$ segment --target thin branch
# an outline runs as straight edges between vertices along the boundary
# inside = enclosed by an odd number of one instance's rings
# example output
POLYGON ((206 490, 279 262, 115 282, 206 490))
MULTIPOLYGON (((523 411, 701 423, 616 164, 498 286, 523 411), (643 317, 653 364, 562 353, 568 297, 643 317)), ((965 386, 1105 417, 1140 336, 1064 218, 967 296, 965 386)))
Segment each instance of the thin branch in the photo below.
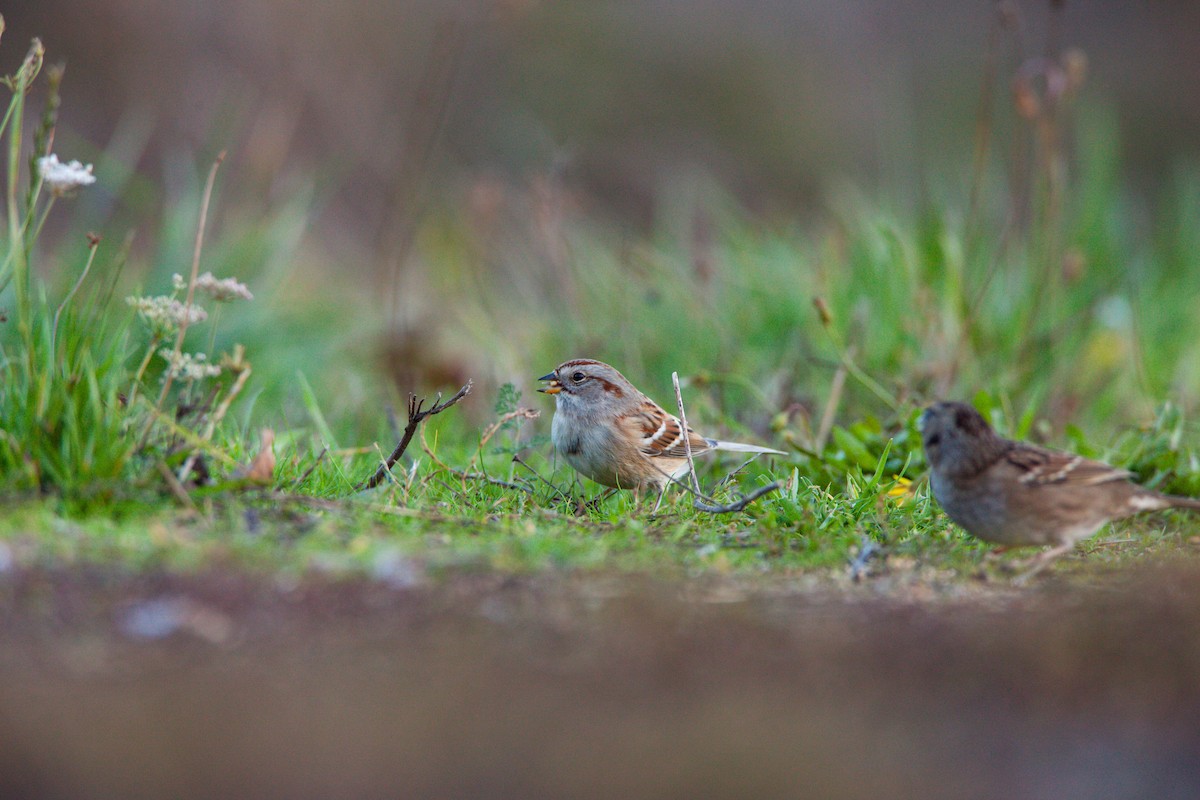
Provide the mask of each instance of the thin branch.
POLYGON ((191 511, 198 513, 195 504, 182 485, 162 460, 156 460, 155 465, 167 484, 169 488, 179 502, 191 511))
POLYGON ((686 455, 694 494, 698 497, 703 497, 696 474, 690 440, 690 430, 687 423, 681 392, 678 373, 673 371, 672 379, 678 407, 686 455))
POLYGON ((324 458, 328 452, 328 447, 323 447, 318 456, 306 470, 292 485, 293 490, 304 482, 315 470, 324 458))
POLYGON ((743 511, 750 503, 767 494, 782 488, 784 482, 778 481, 773 482, 759 488, 747 495, 742 496, 736 501, 723 505, 710 505, 702 502, 697 498, 693 500, 693 507, 697 510, 712 514, 727 513, 733 513, 743 511))
POLYGON ((400 442, 388 458, 365 483, 361 485, 362 490, 377 487, 385 478, 393 466, 407 449, 421 422, 429 417, 437 414, 454 405, 468 394, 472 386, 472 381, 468 381, 457 393, 445 402, 440 402, 442 394, 438 394, 430 408, 422 410, 424 399, 419 399, 414 395, 410 395, 407 424, 400 442))
POLYGON ((391 469, 394 464, 394 461, 390 463, 384 457, 381 449, 376 442, 374 448, 380 458, 381 468, 384 473, 383 477, 387 478, 390 484, 400 485, 391 469))
MULTIPOLYGON (((235 399, 243 389, 252 371, 249 366, 244 366, 239 372, 231 389, 223 399, 209 419, 202 437, 207 441, 211 441, 216 427, 223 419, 235 399)), ((178 477, 181 482, 186 479, 199 455, 199 450, 193 450, 179 471, 178 477)), ((236 346, 241 349, 241 344, 236 346)))
POLYGON ((558 497, 564 500, 570 501, 571 497, 561 489, 539 473, 519 456, 519 454, 515 454, 512 459, 513 462, 523 467, 527 470, 535 477, 550 488, 558 497))
POLYGON ((712 500, 701 492, 695 469, 690 442, 690 430, 687 424, 678 375, 678 372, 672 372, 672 379, 676 397, 685 446, 685 452, 689 467, 692 485, 688 487, 693 493, 693 509, 714 514, 740 512, 756 499, 782 487, 782 482, 775 481, 752 492, 731 503, 723 505, 711 504, 705 501, 712 500))
POLYGON ((138 398, 138 402, 145 407, 151 417, 150 423, 157 422, 166 428, 168 432, 180 438, 193 447, 204 451, 228 466, 234 468, 239 466, 238 462, 209 441, 178 423, 172 416, 156 408, 145 396, 138 398))
POLYGON ((736 476, 744 470, 748 466, 756 460, 757 454, 750 457, 737 467, 719 480, 716 485, 717 488, 732 483, 736 476))
MULTIPOLYGON (((525 484, 520 484, 492 477, 484 472, 473 472, 455 469, 439 459, 429 446, 425 439, 424 432, 422 432, 421 444, 424 452, 439 469, 462 480, 462 492, 466 491, 466 481, 484 481, 499 486, 524 491, 532 496, 534 493, 531 487, 525 484)), ((474 465, 474 458, 470 463, 474 465)))
POLYGON ((479 448, 484 447, 497 432, 506 424, 515 419, 534 419, 540 416, 540 411, 521 407, 515 410, 502 415, 495 423, 486 428, 480 439, 479 448))
POLYGON ((490 476, 484 473, 469 473, 451 468, 447 468, 448 472, 464 481, 484 481, 490 484, 502 487, 521 491, 533 496, 534 492, 533 488, 528 485, 508 481, 490 476))

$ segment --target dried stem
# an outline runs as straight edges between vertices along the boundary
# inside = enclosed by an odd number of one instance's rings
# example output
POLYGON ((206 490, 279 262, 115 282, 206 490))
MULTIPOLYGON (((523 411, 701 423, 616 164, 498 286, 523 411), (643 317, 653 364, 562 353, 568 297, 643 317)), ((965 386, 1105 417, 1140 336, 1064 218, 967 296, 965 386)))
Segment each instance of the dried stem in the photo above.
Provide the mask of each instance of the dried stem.
POLYGON ((424 399, 419 399, 414 395, 410 395, 407 424, 400 442, 389 457, 361 487, 363 490, 377 487, 386 477, 391 468, 407 449, 421 422, 429 417, 437 414, 454 405, 469 393, 473 383, 469 380, 456 394, 443 403, 439 392, 431 408, 423 410, 424 399))
POLYGON ((294 490, 308 479, 328 453, 328 447, 323 447, 316 459, 312 463, 298 479, 294 481, 291 488, 294 490))
MULTIPOLYGON (((173 351, 173 358, 177 359, 180 355, 189 325, 190 313, 193 303, 208 211, 215 182, 216 174, 226 155, 223 151, 218 154, 210 168, 202 198, 184 312, 180 321, 179 329, 173 351)), ((155 405, 155 410, 161 410, 174 379, 172 371, 168 370, 165 375, 162 389, 155 405)), ((152 417, 147 423, 140 439, 140 446, 144 446, 153 423, 152 417)))
POLYGON ((155 353, 161 338, 158 334, 153 334, 144 356, 135 374, 130 392, 127 401, 127 405, 132 407, 137 397, 137 393, 146 370, 155 353))
POLYGON ((761 497, 782 487, 783 483, 778 480, 763 486, 731 503, 723 505, 712 505, 701 502, 699 498, 693 499, 693 507, 697 510, 712 514, 727 513, 733 513, 742 511, 751 503, 761 497))
POLYGON ((673 385, 677 402, 685 448, 685 452, 691 478, 693 492, 698 498, 703 496, 700 490, 698 479, 696 474, 690 440, 690 429, 687 423, 681 392, 678 373, 673 371, 672 376, 673 385))
POLYGON ((741 497, 732 503, 721 505, 710 503, 711 499, 705 496, 700 489, 691 449, 689 431, 677 372, 672 372, 672 379, 676 397, 691 480, 691 486, 686 488, 693 492, 693 508, 711 514, 740 512, 756 499, 782 487, 782 482, 775 481, 741 497))
POLYGON ((542 476, 518 455, 513 455, 512 462, 523 467, 531 473, 535 477, 550 488, 558 497, 569 501, 571 498, 562 490, 546 478, 542 476))
POLYGON ((814 441, 812 443, 812 449, 819 454, 823 452, 833 427, 837 409, 840 404, 848 372, 844 361, 836 370, 831 385, 830 394, 823 412, 814 441))
POLYGON ((57 308, 54 315, 51 338, 51 353, 57 355, 56 345, 57 335, 61 314, 78 291, 89 273, 93 263, 100 242, 100 238, 89 234, 88 255, 84 268, 74 284, 57 308))
POLYGON ((197 508, 185 489, 166 464, 158 459, 155 463, 157 469, 164 479, 172 493, 180 503, 191 511, 198 513, 197 508))
MULTIPOLYGON (((223 399, 209 419, 202 437, 206 441, 210 441, 215 431, 216 426, 223 420, 233 402, 243 389, 252 371, 250 367, 246 366, 239 373, 231 389, 223 399)), ((186 479, 200 453, 198 449, 192 451, 179 471, 179 480, 182 481, 186 479)))

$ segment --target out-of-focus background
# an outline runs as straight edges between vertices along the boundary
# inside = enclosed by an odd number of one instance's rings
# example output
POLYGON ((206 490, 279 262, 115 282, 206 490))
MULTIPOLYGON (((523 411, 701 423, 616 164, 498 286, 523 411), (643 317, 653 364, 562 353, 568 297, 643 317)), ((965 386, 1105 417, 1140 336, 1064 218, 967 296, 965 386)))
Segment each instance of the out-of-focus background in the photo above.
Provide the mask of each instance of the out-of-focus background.
MULTIPOLYGON (((725 372, 748 348, 767 358, 775 386, 763 412, 816 404, 832 374, 812 336, 791 333, 818 324, 808 301, 828 293, 836 319, 862 327, 874 313, 855 259, 855 204, 901 217, 962 223, 975 186, 980 214, 970 225, 1000 241, 1039 215, 1014 209, 1038 204, 1034 175, 1062 168, 1071 222, 1058 228, 1050 256, 1068 278, 1105 273, 1087 293, 1097 319, 1135 322, 1126 343, 1079 343, 1107 356, 1085 363, 1076 395, 1048 398, 1046 413, 1067 420, 1086 399, 1115 408, 1129 396, 1091 395, 1093 387, 1133 380, 1146 412, 1165 394, 1193 398, 1200 379, 1170 356, 1133 377, 1150 332, 1136 296, 1115 292, 1132 249, 1164 224, 1158 210, 1200 150, 1200 6, 1190 2, 780 2, 773 0, 602 2, 383 2, 154 2, 150 0, 17 0, 8 4, 0 68, 14 69, 33 34, 67 67, 56 150, 97 164, 100 185, 77 200, 73 219, 57 214, 50 226, 86 225, 116 238, 135 230, 129 279, 158 287, 187 265, 202 174, 217 151, 229 152, 218 181, 207 261, 260 287, 257 313, 316 295, 343 324, 344 341, 305 344, 308 361, 374 363, 401 390, 445 386, 468 375, 490 382, 527 381, 563 358, 590 353, 664 385, 669 369, 725 372), (1053 114, 1054 162, 1038 165, 1038 130, 1020 115, 1013 88, 1023 75, 1036 98, 1053 89, 1048 63, 1072 66, 1083 80, 1069 108, 1053 114), (680 302, 644 275, 677 258, 692 282, 720 277, 707 303, 663 315, 661 306, 680 302), (762 324, 744 319, 792 279, 785 262, 797 253, 808 260, 796 273, 793 312, 762 324), (1090 198, 1071 192, 1083 175, 1115 204, 1089 217, 1090 198), (842 292, 831 289, 820 270, 855 271, 842 292), (673 336, 718 342, 670 355, 673 336), (778 236, 774 272, 757 272, 773 255, 761 231, 778 236), (782 384, 816 387, 811 396, 782 384)), ((862 341, 858 350, 875 374, 905 368, 901 383, 919 395, 1021 389, 1031 373, 1054 373, 1037 360, 1017 374, 984 362, 992 354, 1004 364, 1025 358, 975 338, 979 354, 948 365, 946 353, 977 320, 965 312, 961 326, 906 333, 922 347, 862 341)), ((1007 291, 966 238, 966 260, 980 265, 960 301, 967 308, 977 293, 1002 306, 1007 291)), ((355 376, 341 375, 346 409, 370 405, 355 376)), ((1052 339, 1078 309, 1036 314, 1052 339)), ((928 225, 913 248, 937 245, 939 234, 928 225)), ((1045 340, 1020 342, 1021 354, 1045 352, 1045 340)), ((930 317, 915 299, 888 301, 930 317)), ((927 250, 912 250, 915 265, 937 260, 927 250)), ((239 333, 237 317, 223 322, 223 337, 239 333)), ((1059 381, 1076 383, 1078 363, 1059 381)), ((303 337, 282 318, 279 330, 303 337)))
MULTIPOLYGON (((316 234, 351 263, 377 263, 397 237, 397 221, 437 202, 486 204, 489 194, 558 179, 590 209, 645 225, 660 211, 665 188, 703 176, 725 186, 750 208, 800 214, 836 180, 897 184, 900 191, 919 192, 926 176, 955 172, 970 153, 988 49, 999 17, 1009 30, 996 45, 1002 95, 1014 63, 1068 45, 1088 55, 1088 90, 1114 112, 1121 135, 1123 168, 1145 181, 1157 180, 1179 152, 1197 153, 1200 121, 1200 8, 1187 1, 1126 4, 905 0, 890 3, 745 0, 550 3, 527 0, 484 2, 232 2, 177 3, 130 0, 14 0, 4 10, 8 29, 0 65, 11 71, 24 53, 19 45, 38 34, 68 67, 61 132, 65 144, 97 159, 114 147, 121 166, 149 177, 170 171, 172 159, 201 160, 219 147, 231 151, 227 180, 266 199, 286 188, 289 176, 318 168, 325 197, 316 234)), ((154 206, 153 193, 120 200, 154 206)))

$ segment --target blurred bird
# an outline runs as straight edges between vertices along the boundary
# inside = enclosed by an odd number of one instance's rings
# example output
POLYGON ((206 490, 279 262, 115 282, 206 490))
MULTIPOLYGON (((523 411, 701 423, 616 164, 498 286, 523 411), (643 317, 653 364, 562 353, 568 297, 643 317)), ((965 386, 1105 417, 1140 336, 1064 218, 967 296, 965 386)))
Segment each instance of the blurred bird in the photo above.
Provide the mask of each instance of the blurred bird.
POLYGON ((1131 483, 1130 472, 1073 454, 1054 451, 1000 437, 972 406, 958 402, 939 402, 927 408, 920 420, 922 441, 931 472, 932 493, 949 517, 974 537, 1007 546, 1053 545, 1034 559, 1030 570, 1018 579, 1026 581, 1054 559, 1072 550, 1076 543, 1096 533, 1107 522, 1147 511, 1175 508, 1200 509, 1200 500, 1161 494, 1131 483))

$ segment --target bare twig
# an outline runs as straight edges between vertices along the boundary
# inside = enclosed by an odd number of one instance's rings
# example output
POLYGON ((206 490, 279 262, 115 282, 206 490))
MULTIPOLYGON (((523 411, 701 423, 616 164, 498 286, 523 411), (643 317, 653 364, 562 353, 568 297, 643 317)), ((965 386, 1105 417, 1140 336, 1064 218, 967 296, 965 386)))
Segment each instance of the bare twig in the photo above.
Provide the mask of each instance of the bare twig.
POLYGON ((469 480, 474 481, 483 481, 496 486, 522 491, 532 496, 534 492, 530 486, 493 477, 484 473, 470 473, 449 468, 447 472, 465 481, 469 480))
POLYGON ((722 486, 733 482, 734 478, 748 466, 756 460, 757 454, 747 459, 741 464, 718 481, 716 485, 718 488, 722 486))
POLYGON ((164 479, 172 493, 181 504, 193 512, 197 512, 196 506, 184 488, 164 462, 160 460, 155 462, 156 467, 164 479))
POLYGON ((427 409, 421 409, 425 399, 419 399, 414 395, 410 395, 407 424, 400 442, 389 457, 360 488, 367 489, 376 487, 384 480, 391 468, 407 449, 421 422, 431 416, 438 414, 458 402, 469 393, 473 381, 468 381, 458 392, 445 402, 441 402, 441 393, 437 395, 432 406, 427 409))
POLYGON ((515 419, 534 419, 540 416, 540 411, 521 407, 513 411, 504 414, 493 424, 486 428, 480 440, 479 447, 481 448, 506 424, 515 419))
MULTIPOLYGON (((461 489, 465 492, 467 481, 483 481, 502 487, 520 490, 533 496, 533 489, 525 484, 520 484, 492 477, 484 472, 472 472, 453 468, 437 457, 425 440, 424 433, 422 433, 421 443, 422 449, 435 465, 443 471, 460 479, 463 484, 461 489)), ((471 464, 476 463, 473 458, 471 464)))
POLYGON ((306 470, 292 485, 292 489, 294 489, 302 484, 315 470, 324 458, 328 452, 328 447, 324 447, 314 461, 306 470))
POLYGON ((389 463, 385 458, 381 449, 376 442, 373 447, 379 457, 384 476, 392 484, 399 484, 391 468, 394 462, 389 463))
MULTIPOLYGON (((204 440, 211 441, 216 427, 223 419, 235 399, 243 389, 252 371, 249 366, 245 366, 238 374, 230 391, 222 400, 215 411, 210 417, 202 436, 204 440)), ((178 477, 181 482, 186 480, 199 455, 199 450, 193 450, 179 471, 178 477)), ((240 349, 242 345, 236 345, 240 349)))
POLYGON ((542 476, 518 455, 513 455, 513 462, 525 468, 539 480, 548 486, 558 497, 568 501, 571 499, 569 495, 546 478, 542 476))
POLYGON ((210 442, 194 432, 178 424, 172 416, 157 409, 145 396, 138 397, 138 402, 143 405, 151 416, 151 423, 157 422, 173 435, 178 437, 193 447, 202 450, 231 468, 240 466, 236 460, 210 442))
POLYGON ((708 513, 732 513, 742 511, 753 501, 764 495, 781 488, 782 482, 776 481, 762 487, 730 504, 720 505, 708 503, 710 499, 701 492, 694 465, 688 426, 677 372, 673 372, 672 377, 679 413, 685 447, 685 452, 691 477, 691 486, 686 488, 693 492, 693 508, 708 513))
POLYGON ((697 510, 712 514, 727 513, 733 513, 742 511, 755 500, 773 491, 780 489, 784 484, 780 481, 775 481, 753 491, 748 495, 741 496, 737 501, 723 505, 711 505, 701 502, 699 498, 693 499, 693 507, 697 510))
POLYGON ((685 447, 685 452, 690 472, 693 492, 698 497, 703 497, 696 474, 690 440, 690 430, 687 423, 681 392, 678 373, 673 371, 672 379, 677 402, 685 447))

